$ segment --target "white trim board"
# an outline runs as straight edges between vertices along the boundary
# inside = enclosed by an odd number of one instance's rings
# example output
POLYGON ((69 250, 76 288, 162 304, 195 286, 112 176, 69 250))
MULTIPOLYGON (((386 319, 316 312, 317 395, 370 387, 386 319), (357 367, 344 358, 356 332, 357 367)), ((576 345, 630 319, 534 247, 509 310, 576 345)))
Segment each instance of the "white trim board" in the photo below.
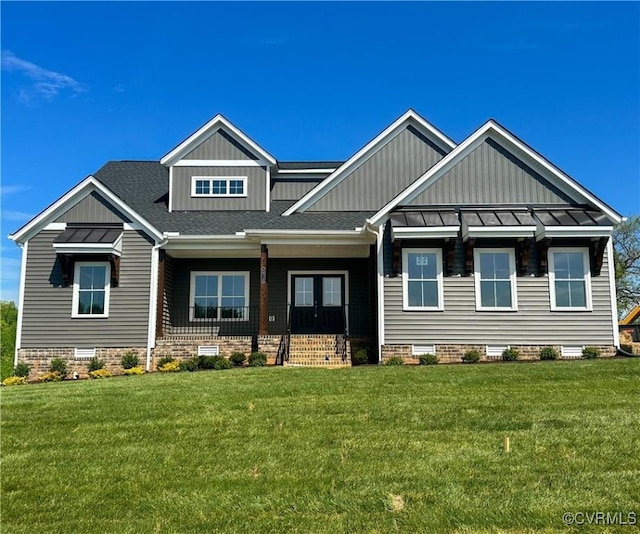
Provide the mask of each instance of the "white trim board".
POLYGON ((19 287, 18 308, 18 312, 16 330, 15 350, 14 357, 14 366, 18 365, 18 358, 19 350, 21 347, 21 339, 23 320, 24 301, 26 280, 26 272, 28 248, 28 240, 23 243, 18 243, 22 250, 19 287))
POLYGON ((271 165, 276 165, 276 159, 240 130, 220 114, 218 114, 186 139, 161 158, 160 163, 164 165, 173 165, 194 148, 197 144, 201 143, 222 129, 248 148, 258 156, 271 165))
POLYGON ((93 176, 89 176, 82 181, 13 234, 9 235, 10 240, 20 243, 26 241, 35 235, 55 219, 64 213, 71 207, 79 202, 95 191, 101 195, 110 203, 135 223, 139 225, 144 231, 156 241, 162 241, 162 233, 145 220, 95 178, 93 176))
POLYGON ((433 166, 417 180, 389 202, 374 215, 369 220, 371 224, 377 224, 397 206, 410 203, 427 188, 436 182, 453 167, 488 138, 492 139, 521 159, 534 170, 546 178, 563 192, 581 202, 593 205, 603 211, 613 222, 618 223, 622 221, 622 216, 539 154, 522 142, 493 120, 489 120, 468 137, 441 160, 433 166))
POLYGON ((428 122, 413 110, 411 108, 357 152, 320 183, 284 212, 282 216, 287 216, 299 211, 304 211, 341 182, 346 176, 378 150, 390 141, 409 125, 413 126, 424 135, 446 152, 451 151, 457 145, 443 133, 428 122))

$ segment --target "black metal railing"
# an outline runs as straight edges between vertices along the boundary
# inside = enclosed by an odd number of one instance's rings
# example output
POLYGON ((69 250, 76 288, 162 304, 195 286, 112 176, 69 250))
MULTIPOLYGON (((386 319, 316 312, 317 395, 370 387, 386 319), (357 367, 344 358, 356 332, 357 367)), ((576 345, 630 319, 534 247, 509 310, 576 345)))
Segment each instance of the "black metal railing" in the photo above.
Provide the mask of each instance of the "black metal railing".
POLYGON ((291 314, 287 313, 287 327, 285 332, 281 336, 277 354, 276 359, 276 365, 284 365, 285 362, 288 362, 290 353, 290 340, 291 336, 290 323, 290 315, 291 314))

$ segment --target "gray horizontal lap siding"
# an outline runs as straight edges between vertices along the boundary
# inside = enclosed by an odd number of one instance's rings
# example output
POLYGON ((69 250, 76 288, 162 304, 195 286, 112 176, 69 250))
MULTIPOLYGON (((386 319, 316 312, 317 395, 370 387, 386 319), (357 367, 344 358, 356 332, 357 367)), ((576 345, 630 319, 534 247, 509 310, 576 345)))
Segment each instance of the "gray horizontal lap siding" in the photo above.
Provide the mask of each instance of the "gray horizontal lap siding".
POLYGON ((329 211, 342 210, 346 211, 377 210, 397 195, 442 158, 444 153, 411 126, 400 133, 351 173, 339 184, 309 208, 309 211, 329 211))
POLYGON ((412 201, 409 205, 460 204, 558 204, 570 203, 571 199, 530 168, 489 138, 479 146, 412 201))
POLYGON ((262 167, 173 167, 173 176, 172 209, 176 211, 208 211, 266 210, 266 169, 262 167), (211 198, 211 197, 191 198, 192 176, 209 176, 214 177, 247 176, 247 196, 238 198, 228 197, 211 198))
POLYGON ((52 244, 59 231, 42 231, 28 242, 28 246, 22 334, 22 348, 49 347, 76 347, 81 348, 146 346, 148 331, 151 251, 152 243, 138 231, 125 231, 123 237, 119 285, 110 289, 109 317, 104 319, 71 318, 72 310, 72 287, 62 287, 62 272, 52 244))
POLYGON ((112 206, 97 193, 93 192, 56 219, 56 222, 83 223, 108 223, 131 222, 126 216, 112 206))
POLYGON ((444 312, 403 312, 402 307, 402 276, 384 278, 385 317, 385 344, 412 344, 449 343, 463 344, 584 345, 613 345, 613 331, 607 259, 606 254, 600 276, 591 276, 593 308, 592 312, 550 312, 549 282, 548 277, 517 277, 517 298, 518 312, 476 312, 474 277, 444 277, 444 312))
POLYGON ((219 130, 182 158, 185 159, 210 160, 254 160, 258 158, 225 132, 221 130, 219 130))

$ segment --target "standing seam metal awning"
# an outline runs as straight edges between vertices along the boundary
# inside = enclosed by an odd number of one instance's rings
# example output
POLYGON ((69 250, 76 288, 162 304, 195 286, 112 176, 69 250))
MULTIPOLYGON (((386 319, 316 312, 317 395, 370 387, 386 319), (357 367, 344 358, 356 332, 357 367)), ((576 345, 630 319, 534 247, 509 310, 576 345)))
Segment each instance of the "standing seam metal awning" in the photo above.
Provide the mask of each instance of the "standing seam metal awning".
POLYGON ((460 227, 460 223, 457 215, 454 210, 420 210, 418 211, 400 211, 391 213, 390 216, 392 235, 393 239, 402 238, 444 238, 457 237, 460 227))
POLYGON ((56 253, 69 254, 113 254, 119 256, 121 255, 122 247, 123 225, 106 225, 102 226, 92 225, 85 225, 83 226, 70 226, 64 230, 54 239, 53 244, 56 253))

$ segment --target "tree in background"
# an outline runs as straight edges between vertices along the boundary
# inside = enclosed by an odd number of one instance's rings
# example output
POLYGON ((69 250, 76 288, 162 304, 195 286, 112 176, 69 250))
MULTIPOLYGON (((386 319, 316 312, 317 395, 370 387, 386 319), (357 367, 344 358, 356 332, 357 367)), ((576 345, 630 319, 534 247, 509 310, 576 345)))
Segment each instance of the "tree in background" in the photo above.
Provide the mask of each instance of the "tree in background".
POLYGON ((0 379, 3 379, 13 374, 13 368, 17 323, 17 309, 14 301, 2 301, 0 304, 0 340, 1 354, 0 379))
POLYGON ((633 215, 615 229, 613 235, 615 270, 618 309, 620 316, 623 316, 640 303, 640 216, 633 215))

